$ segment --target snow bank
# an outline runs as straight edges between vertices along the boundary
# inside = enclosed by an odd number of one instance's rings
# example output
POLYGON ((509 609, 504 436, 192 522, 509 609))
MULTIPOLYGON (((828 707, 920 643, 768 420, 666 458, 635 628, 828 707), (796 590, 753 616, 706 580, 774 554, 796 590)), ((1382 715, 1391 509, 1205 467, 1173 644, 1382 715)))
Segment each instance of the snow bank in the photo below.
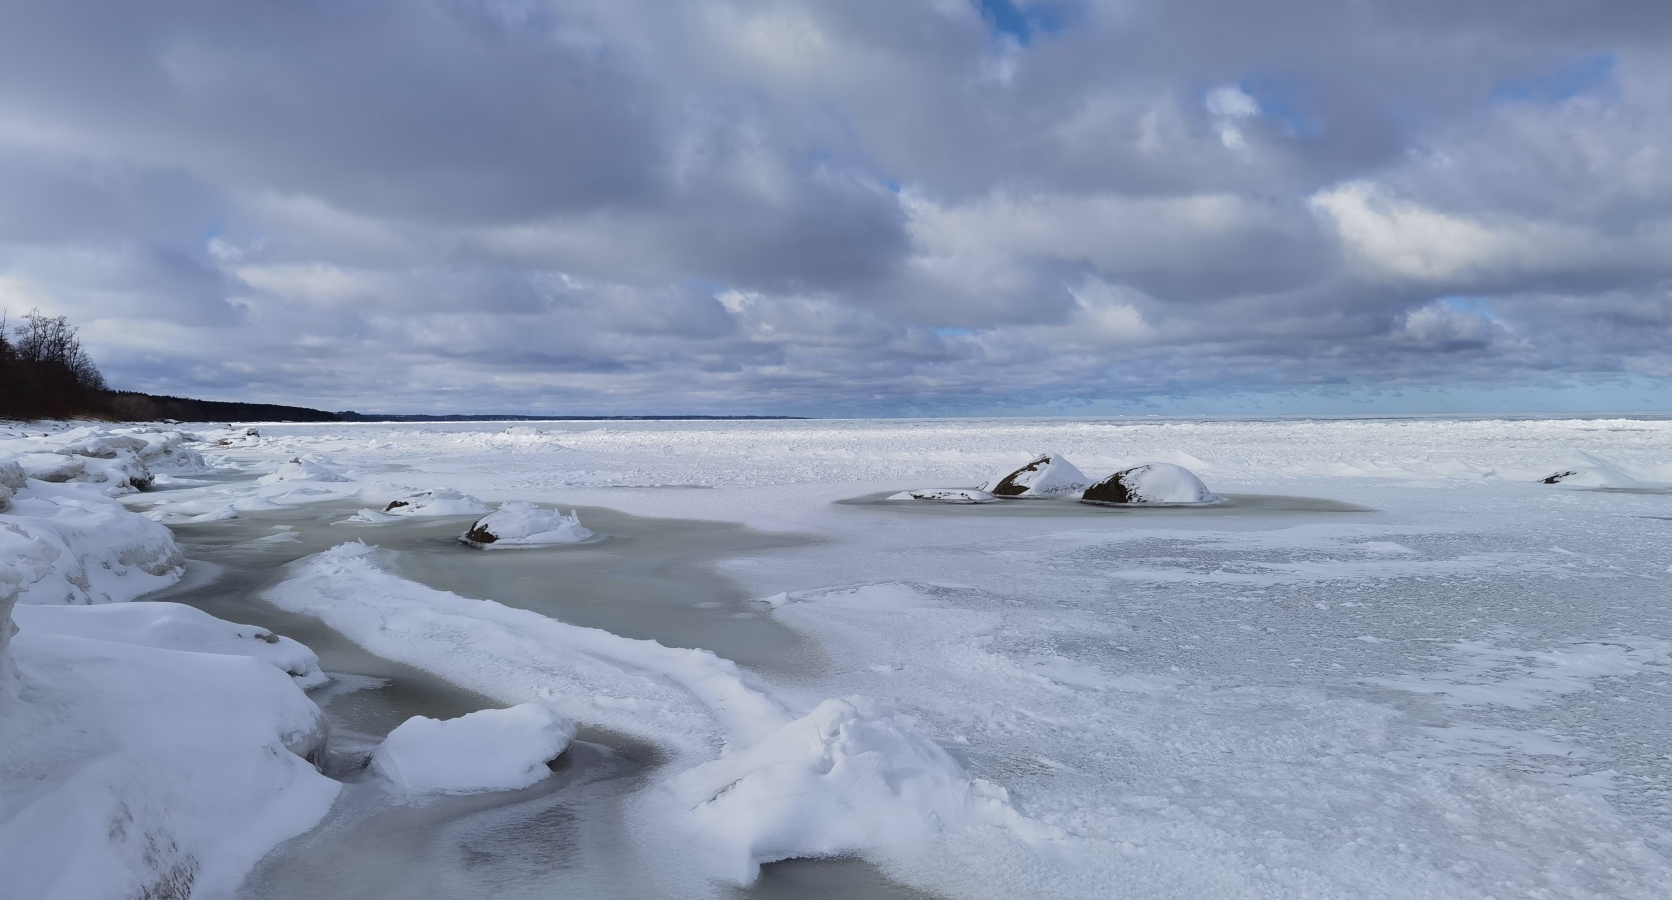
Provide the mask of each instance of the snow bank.
POLYGON ((56 485, 37 482, 13 498, 8 510, 0 516, 0 569, 9 571, 7 578, 18 586, 17 602, 27 604, 63 603, 82 604, 126 601, 175 582, 184 573, 184 559, 167 528, 128 510, 90 485, 56 485))
POLYGON ((1643 486, 1641 481, 1614 465, 1587 453, 1577 452, 1570 455, 1566 461, 1552 473, 1539 480, 1546 484, 1562 484, 1578 487, 1601 488, 1633 488, 1643 486))
POLYGON ((34 634, 55 634, 155 648, 254 658, 287 673, 304 690, 322 686, 330 680, 321 672, 317 656, 303 644, 255 626, 243 625, 222 620, 195 608, 177 603, 139 601, 91 607, 37 606, 20 607, 14 614, 18 625, 34 634))
POLYGON ((392 500, 385 507, 382 513, 392 516, 477 516, 490 512, 490 507, 474 496, 450 489, 431 489, 417 492, 392 500))
POLYGON ((477 521, 460 539, 465 543, 478 548, 507 548, 583 542, 595 534, 580 524, 577 513, 573 512, 566 516, 554 510, 548 510, 526 501, 507 501, 497 510, 477 521))
POLYGON ((372 768, 408 797, 438 793, 454 794, 523 789, 551 775, 548 764, 565 750, 577 731, 571 721, 538 704, 528 703, 505 709, 487 709, 444 721, 415 715, 393 730, 372 755, 372 768))
MULTIPOLYGON (((87 898, 229 896, 248 870, 276 844, 312 827, 327 811, 340 788, 301 756, 319 750, 324 734, 320 712, 290 677, 267 663, 243 656, 179 651, 41 632, 26 626, 12 642, 21 685, 0 724, 0 856, 5 862, 0 897, 34 900, 83 900, 87 898)), ((98 611, 78 607, 63 612, 82 615, 98 611)))
POLYGON ((886 499, 898 501, 910 500, 959 504, 971 504, 996 502, 998 498, 994 495, 983 490, 969 489, 923 489, 901 492, 891 495, 886 499))
POLYGON ((999 497, 1051 497, 1071 494, 1085 489, 1091 482, 1079 469, 1058 454, 1048 453, 1039 456, 1020 468, 992 480, 981 486, 981 490, 999 497))
POLYGON ((1082 502, 1101 505, 1194 505, 1222 502, 1222 498, 1212 493, 1194 473, 1178 465, 1157 462, 1141 465, 1122 470, 1087 489, 1082 496, 1082 502))
POLYGON ((753 746, 696 767, 669 780, 667 786, 720 856, 724 875, 743 884, 754 880, 760 864, 783 859, 873 853, 898 854, 979 817, 1000 821, 1010 813, 1003 790, 981 781, 969 781, 956 761, 932 741, 895 719, 892 711, 863 697, 825 700, 808 715, 788 723, 753 746))
POLYGON ((383 554, 361 543, 347 543, 292 564, 291 577, 263 595, 282 609, 314 616, 377 655, 421 669, 508 704, 538 702, 571 719, 620 730, 660 743, 690 762, 704 760, 728 744, 750 744, 781 726, 789 718, 758 681, 709 651, 668 647, 653 641, 629 639, 597 629, 569 625, 536 613, 438 590, 399 577, 385 568, 383 554))

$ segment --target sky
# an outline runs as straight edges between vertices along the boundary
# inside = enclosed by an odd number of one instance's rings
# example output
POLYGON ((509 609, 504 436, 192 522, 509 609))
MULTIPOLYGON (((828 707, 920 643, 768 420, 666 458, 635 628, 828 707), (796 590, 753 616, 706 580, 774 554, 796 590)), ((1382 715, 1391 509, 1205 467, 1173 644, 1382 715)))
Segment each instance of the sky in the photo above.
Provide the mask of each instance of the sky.
POLYGON ((232 4, 210 0, 11 0, 0 35, 0 308, 69 315, 113 386, 156 393, 393 413, 924 415, 1065 415, 1672 410, 1672 5, 1661 0, 831 0, 304 0, 232 4))

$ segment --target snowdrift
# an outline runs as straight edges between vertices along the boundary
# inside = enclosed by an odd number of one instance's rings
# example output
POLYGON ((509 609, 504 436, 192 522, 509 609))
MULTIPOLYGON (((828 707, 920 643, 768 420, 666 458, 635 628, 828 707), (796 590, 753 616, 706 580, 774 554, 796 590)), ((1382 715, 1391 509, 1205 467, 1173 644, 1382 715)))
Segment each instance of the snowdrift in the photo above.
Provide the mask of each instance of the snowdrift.
POLYGON ((393 730, 373 753, 371 766, 400 793, 410 797, 441 793, 454 794, 515 790, 533 785, 552 774, 547 764, 558 757, 575 737, 575 723, 541 705, 529 703, 502 709, 487 709, 444 721, 415 715, 393 730))

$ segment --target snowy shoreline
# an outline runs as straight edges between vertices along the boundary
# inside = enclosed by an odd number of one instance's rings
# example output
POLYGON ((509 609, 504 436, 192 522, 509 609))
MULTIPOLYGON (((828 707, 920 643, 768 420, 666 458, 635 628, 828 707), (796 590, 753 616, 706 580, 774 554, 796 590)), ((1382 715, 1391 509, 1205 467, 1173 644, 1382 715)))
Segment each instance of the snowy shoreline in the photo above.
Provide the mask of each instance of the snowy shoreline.
MULTIPOLYGON (((640 839, 680 843, 684 878, 748 881, 756 863, 785 856, 863 852, 902 880, 952 896, 1101 896, 1115 883, 1158 896, 1287 896, 1299 889, 1370 896, 1480 896, 1492 882, 1562 884, 1553 896, 1658 897, 1671 882, 1655 759, 1631 748, 1665 735, 1670 717, 1653 685, 1672 675, 1672 631, 1662 604, 1667 578, 1671 423, 1652 420, 1383 420, 1137 423, 959 420, 938 422, 556 423, 506 432, 464 426, 271 425, 172 449, 168 491, 135 495, 120 452, 87 467, 99 483, 26 483, 6 524, 51 504, 105 517, 73 557, 98 560, 96 545, 148 547, 148 555, 117 550, 87 575, 28 576, 28 595, 128 601, 178 577, 178 552, 151 521, 212 523, 329 498, 390 504, 414 491, 453 489, 483 500, 594 505, 657 516, 742 522, 761 530, 819 535, 818 543, 722 561, 720 571, 766 600, 755 612, 815 637, 836 664, 803 680, 769 685, 718 657, 584 629, 407 581, 352 544, 306 562, 272 596, 395 658, 402 654, 509 704, 533 702, 686 750, 636 809, 640 839), (1317 496, 1342 510, 1171 510, 1165 517, 1112 509, 1107 517, 909 517, 833 501, 928 483, 977 484, 1045 447, 1061 448, 1092 478, 1149 461, 1185 465, 1219 491, 1317 496), (496 615, 522 635, 552 634, 494 663, 495 637, 427 647, 424 637, 483 627, 496 615), (841 783, 819 774, 873 759, 908 768, 923 787, 872 795, 863 766, 841 783), (775 745, 805 747, 812 734, 831 735, 808 763, 775 745), (231 482, 201 477, 211 466, 269 477, 231 482), (1552 814, 1564 824, 1561 837, 1534 822, 1552 814), (552 653, 537 679, 515 674, 552 653)), ((264 849, 318 821, 336 790, 296 753, 306 729, 295 716, 265 725, 290 761, 289 808, 237 851, 189 846, 204 897, 229 892, 264 849)), ((25 678, 13 694, 40 709, 48 658, 96 658, 137 668, 144 653, 188 654, 97 637, 52 637, 30 609, 12 646, 25 678)), ((274 699, 311 677, 296 650, 232 628, 194 651, 286 683, 237 689, 274 699)), ((80 436, 0 440, 0 457, 88 441, 80 436)), ((24 821, 12 793, 0 809, 0 848, 24 821)), ((37 522, 8 532, 45 540, 37 522)))

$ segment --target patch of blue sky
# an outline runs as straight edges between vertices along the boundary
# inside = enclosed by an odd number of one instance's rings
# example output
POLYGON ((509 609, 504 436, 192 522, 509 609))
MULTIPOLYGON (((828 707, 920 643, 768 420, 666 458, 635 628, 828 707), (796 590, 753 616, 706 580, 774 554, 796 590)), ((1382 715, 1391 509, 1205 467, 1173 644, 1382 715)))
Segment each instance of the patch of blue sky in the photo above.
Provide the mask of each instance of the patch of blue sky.
POLYGON ((975 0, 983 16, 996 31, 1012 38, 1020 45, 1027 46, 1037 34, 1044 33, 1048 34, 1060 31, 1066 26, 1065 17, 1061 9, 1053 3, 1006 0, 975 0))
POLYGON ((1559 103, 1576 97, 1608 93, 1615 87, 1619 58, 1611 52, 1598 52, 1544 72, 1524 77, 1499 82, 1492 91, 1492 99, 1499 102, 1540 103, 1559 103))
POLYGON ((1498 317, 1491 307, 1489 298, 1474 296, 1465 296, 1455 295, 1439 298, 1438 302, 1458 311, 1482 316, 1488 319, 1496 321, 1498 317))
POLYGON ((1251 75, 1237 81, 1237 87, 1256 101, 1262 115, 1278 123, 1289 136, 1297 138, 1317 138, 1325 132, 1325 122, 1307 96, 1308 90, 1294 78, 1283 76, 1251 75))

